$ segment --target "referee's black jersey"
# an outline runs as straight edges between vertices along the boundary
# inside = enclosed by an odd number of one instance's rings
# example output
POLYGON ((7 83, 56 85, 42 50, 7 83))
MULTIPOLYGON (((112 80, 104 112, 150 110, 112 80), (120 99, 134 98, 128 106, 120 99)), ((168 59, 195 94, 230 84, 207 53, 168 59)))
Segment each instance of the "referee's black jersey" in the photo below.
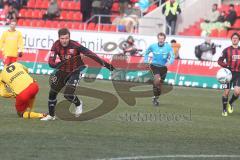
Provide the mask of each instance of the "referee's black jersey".
POLYGON ((222 53, 222 55, 218 60, 218 64, 223 67, 228 67, 231 71, 240 72, 240 47, 236 48, 232 47, 234 46, 230 46, 226 48, 225 48, 222 53))
POLYGON ((78 67, 84 66, 84 62, 83 62, 81 57, 80 54, 81 53, 86 56, 91 58, 97 62, 102 65, 104 65, 104 61, 102 60, 94 53, 87 48, 83 46, 77 42, 72 40, 69 41, 69 45, 65 47, 62 46, 59 40, 58 40, 52 45, 50 56, 48 62, 50 66, 50 67, 54 68, 59 67, 60 70, 66 72, 72 72, 78 69, 80 68, 78 67), (60 62, 59 64, 58 60, 59 58, 60 62))

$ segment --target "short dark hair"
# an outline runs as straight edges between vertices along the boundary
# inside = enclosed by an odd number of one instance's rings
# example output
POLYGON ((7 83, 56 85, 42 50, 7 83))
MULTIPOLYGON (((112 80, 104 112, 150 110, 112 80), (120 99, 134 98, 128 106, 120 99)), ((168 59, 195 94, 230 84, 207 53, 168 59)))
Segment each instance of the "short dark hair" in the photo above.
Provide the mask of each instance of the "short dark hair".
POLYGON ((173 39, 172 38, 171 43, 176 43, 176 41, 177 40, 173 39))
POLYGON ((239 40, 240 38, 240 37, 239 33, 235 32, 231 35, 231 39, 234 37, 232 36, 237 36, 239 40))
POLYGON ((233 7, 234 9, 234 4, 230 4, 229 7, 233 7))
POLYGON ((158 33, 157 37, 162 36, 166 39, 166 37, 165 33, 161 32, 159 33, 158 33))
POLYGON ((59 28, 58 35, 59 37, 63 35, 67 35, 67 33, 70 37, 70 31, 66 28, 61 28, 60 30, 59 28))

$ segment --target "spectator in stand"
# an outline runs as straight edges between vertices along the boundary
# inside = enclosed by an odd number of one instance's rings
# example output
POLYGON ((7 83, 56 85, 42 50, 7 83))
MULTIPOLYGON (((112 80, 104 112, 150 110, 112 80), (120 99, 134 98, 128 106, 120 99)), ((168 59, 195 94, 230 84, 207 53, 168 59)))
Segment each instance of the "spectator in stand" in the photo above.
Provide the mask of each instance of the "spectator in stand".
MULTIPOLYGON (((92 15, 96 15, 101 14, 101 0, 93 0, 92 5, 92 15)), ((98 23, 98 17, 95 17, 92 21, 92 22, 97 23, 98 23)))
POLYGON ((202 32, 201 34, 202 36, 206 36, 210 34, 211 33, 212 25, 211 27, 212 23, 213 23, 217 22, 219 15, 220 17, 220 12, 218 10, 218 6, 217 4, 213 4, 212 6, 212 10, 206 17, 203 23, 200 24, 201 30, 202 28, 202 32))
POLYGON ((234 25, 235 22, 237 18, 237 13, 236 12, 233 4, 230 4, 229 6, 229 10, 227 15, 226 20, 227 21, 229 22, 231 26, 234 25))
POLYGON ((6 18, 8 11, 9 5, 7 3, 3 3, 3 9, 0 10, 0 25, 5 25, 6 23, 6 18))
POLYGON ((201 35, 204 36, 205 36, 209 35, 212 31, 212 30, 216 29, 221 30, 228 30, 235 22, 237 18, 237 16, 236 12, 234 8, 234 5, 230 4, 229 6, 229 10, 227 16, 226 15, 225 11, 222 11, 218 18, 217 18, 216 22, 208 23, 203 26, 201 26, 203 30, 201 35))
POLYGON ((218 6, 216 3, 212 5, 212 10, 207 16, 204 21, 206 22, 204 23, 209 23, 216 22, 220 14, 219 9, 218 11, 218 6))
POLYGON ((51 20, 55 18, 60 16, 60 9, 58 5, 57 0, 50 0, 48 8, 46 13, 42 15, 44 16, 42 17, 45 21, 47 19, 51 20))
POLYGON ((222 23, 226 21, 226 12, 225 11, 221 11, 220 14, 220 15, 217 20, 217 22, 221 22, 222 23))
POLYGON ((174 39, 172 39, 171 42, 171 46, 173 49, 173 51, 175 55, 175 59, 180 59, 179 55, 179 51, 181 47, 181 44, 180 43, 176 43, 178 42, 174 39))
POLYGON ((126 9, 124 14, 123 17, 119 18, 116 18, 113 22, 113 24, 115 24, 119 26, 119 31, 123 31, 125 32, 132 33, 138 24, 138 20, 141 15, 141 11, 138 8, 134 7, 134 3, 130 2, 128 5, 127 9, 126 9))
POLYGON ((14 7, 12 8, 15 8, 18 12, 20 10, 21 6, 19 0, 8 0, 8 3, 14 7))
POLYGON ((167 24, 166 27, 166 34, 168 34, 175 35, 176 23, 177 19, 177 15, 181 13, 181 10, 179 4, 174 0, 170 0, 166 2, 162 9, 162 13, 165 15, 167 24), (171 31, 170 33, 169 28, 170 26, 171 31))
POLYGON ((104 15, 105 15, 105 16, 101 18, 101 23, 110 24, 111 24, 110 16, 111 14, 111 9, 113 4, 113 0, 102 0, 101 3, 101 8, 102 6, 101 10, 101 14, 104 15))
POLYGON ((82 13, 82 21, 85 22, 91 17, 92 9, 92 4, 93 0, 80 0, 80 6, 81 8, 80 9, 82 13))
POLYGON ((127 9, 128 5, 130 2, 130 0, 119 0, 119 5, 120 15, 123 15, 124 14, 126 9, 127 9))
POLYGON ((8 10, 6 17, 6 25, 9 25, 11 21, 17 21, 17 18, 18 12, 15 8, 14 9, 12 5, 9 5, 8 10))

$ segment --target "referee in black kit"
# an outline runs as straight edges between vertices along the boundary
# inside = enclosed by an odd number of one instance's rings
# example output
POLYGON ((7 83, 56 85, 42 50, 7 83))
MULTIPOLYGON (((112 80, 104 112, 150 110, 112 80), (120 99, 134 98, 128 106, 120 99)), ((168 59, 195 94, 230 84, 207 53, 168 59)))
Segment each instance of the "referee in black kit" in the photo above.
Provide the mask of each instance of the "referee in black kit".
POLYGON ((70 39, 70 32, 67 28, 59 29, 58 34, 59 39, 53 44, 48 62, 50 67, 56 68, 55 73, 50 76, 50 89, 48 103, 49 115, 48 115, 40 120, 46 121, 51 120, 55 120, 55 107, 57 103, 57 96, 61 89, 65 86, 64 95, 65 98, 76 106, 75 115, 77 118, 82 112, 82 101, 78 99, 78 97, 74 94, 78 80, 79 82, 80 73, 85 67, 84 63, 81 58, 80 53, 94 60, 111 71, 115 68, 110 64, 101 59, 94 53, 88 49, 77 42, 70 39))

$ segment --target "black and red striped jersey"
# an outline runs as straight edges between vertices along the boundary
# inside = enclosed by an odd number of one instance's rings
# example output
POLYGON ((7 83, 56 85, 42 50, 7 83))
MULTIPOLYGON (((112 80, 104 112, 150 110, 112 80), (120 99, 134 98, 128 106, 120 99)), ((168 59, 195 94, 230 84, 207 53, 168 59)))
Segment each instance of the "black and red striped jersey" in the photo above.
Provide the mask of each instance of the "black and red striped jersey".
POLYGON ((83 61, 80 54, 82 54, 94 60, 99 63, 99 64, 104 65, 105 62, 97 56, 97 55, 87 48, 83 46, 77 42, 72 40, 69 41, 69 45, 65 47, 62 46, 59 40, 58 40, 52 45, 50 56, 48 62, 51 68, 58 68, 62 71, 67 72, 72 72, 78 69, 82 66, 84 66, 84 62, 83 61))
POLYGON ((230 46, 226 48, 225 48, 222 53, 222 55, 223 56, 219 57, 218 62, 219 65, 226 68, 229 68, 231 71, 240 72, 240 47, 236 48, 232 47, 234 46, 230 46))

